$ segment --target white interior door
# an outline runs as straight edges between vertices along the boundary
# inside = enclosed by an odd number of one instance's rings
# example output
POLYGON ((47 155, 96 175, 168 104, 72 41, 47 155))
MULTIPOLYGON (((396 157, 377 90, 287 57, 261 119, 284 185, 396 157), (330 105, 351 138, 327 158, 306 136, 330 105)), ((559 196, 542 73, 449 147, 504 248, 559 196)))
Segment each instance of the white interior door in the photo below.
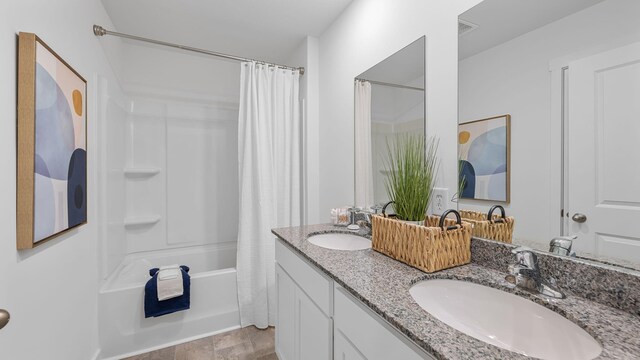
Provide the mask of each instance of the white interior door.
POLYGON ((568 159, 568 198, 566 232, 580 236, 573 246, 576 251, 636 261, 640 261, 640 42, 627 46, 588 57, 569 64, 567 141, 568 159))

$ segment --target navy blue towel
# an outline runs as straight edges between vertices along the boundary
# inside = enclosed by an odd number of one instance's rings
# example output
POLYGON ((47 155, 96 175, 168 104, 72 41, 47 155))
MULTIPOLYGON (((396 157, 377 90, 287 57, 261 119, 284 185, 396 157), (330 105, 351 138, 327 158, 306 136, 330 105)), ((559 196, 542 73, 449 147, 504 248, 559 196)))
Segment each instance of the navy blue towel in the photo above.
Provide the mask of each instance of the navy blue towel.
POLYGON ((145 318, 156 317, 179 311, 190 309, 190 284, 189 267, 182 265, 180 267, 183 280, 183 295, 181 296, 161 301, 158 300, 157 293, 157 279, 159 268, 154 268, 149 270, 149 274, 153 277, 145 284, 145 297, 144 302, 145 318))

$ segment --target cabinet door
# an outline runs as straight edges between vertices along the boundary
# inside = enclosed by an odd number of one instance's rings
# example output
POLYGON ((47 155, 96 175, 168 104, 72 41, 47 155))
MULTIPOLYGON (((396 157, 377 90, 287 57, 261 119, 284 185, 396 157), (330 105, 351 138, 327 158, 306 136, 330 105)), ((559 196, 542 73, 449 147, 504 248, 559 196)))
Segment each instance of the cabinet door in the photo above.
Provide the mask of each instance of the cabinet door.
POLYGON ((276 343, 275 346, 277 354, 280 360, 295 360, 295 325, 296 323, 294 318, 295 312, 294 308, 296 293, 296 286, 294 282, 280 266, 276 264, 277 311, 276 317, 275 338, 276 343))
POLYGON ((298 287, 296 290, 296 319, 298 332, 296 342, 298 346, 297 359, 312 360, 327 360, 331 359, 332 337, 333 328, 331 319, 327 317, 313 301, 298 287))
POLYGON ((327 316, 331 317, 333 313, 332 309, 333 297, 333 281, 325 275, 320 272, 315 266, 289 248, 279 239, 276 243, 275 251, 277 264, 285 271, 301 290, 305 292, 327 316))
POLYGON ((334 294, 334 334, 340 333, 351 345, 357 349, 361 356, 369 360, 384 360, 393 359, 412 360, 435 359, 420 349, 408 339, 365 305, 348 293, 342 288, 337 285, 334 294))
POLYGON ((336 330, 334 334, 334 359, 337 360, 367 360, 354 345, 349 342, 339 330, 336 330))

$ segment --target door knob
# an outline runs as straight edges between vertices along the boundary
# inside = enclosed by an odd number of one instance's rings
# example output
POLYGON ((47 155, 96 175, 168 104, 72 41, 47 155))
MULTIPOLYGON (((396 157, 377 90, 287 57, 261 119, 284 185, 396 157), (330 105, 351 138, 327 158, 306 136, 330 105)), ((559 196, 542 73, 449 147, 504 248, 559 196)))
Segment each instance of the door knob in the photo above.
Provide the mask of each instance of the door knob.
POLYGON ((0 309, 0 329, 4 328, 8 323, 10 319, 10 315, 9 312, 3 309, 0 309))
POLYGON ((587 217, 585 214, 577 213, 572 216, 572 220, 578 223, 582 223, 586 222, 587 218, 587 217))

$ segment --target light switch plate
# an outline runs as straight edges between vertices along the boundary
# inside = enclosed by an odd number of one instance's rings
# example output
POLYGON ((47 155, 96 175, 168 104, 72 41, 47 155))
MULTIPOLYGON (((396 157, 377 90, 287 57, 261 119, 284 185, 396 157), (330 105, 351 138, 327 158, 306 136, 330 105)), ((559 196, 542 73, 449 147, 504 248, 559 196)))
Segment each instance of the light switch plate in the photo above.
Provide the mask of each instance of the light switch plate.
POLYGON ((448 188, 434 188, 433 191, 432 208, 432 212, 437 215, 440 215, 446 211, 449 203, 448 188))

